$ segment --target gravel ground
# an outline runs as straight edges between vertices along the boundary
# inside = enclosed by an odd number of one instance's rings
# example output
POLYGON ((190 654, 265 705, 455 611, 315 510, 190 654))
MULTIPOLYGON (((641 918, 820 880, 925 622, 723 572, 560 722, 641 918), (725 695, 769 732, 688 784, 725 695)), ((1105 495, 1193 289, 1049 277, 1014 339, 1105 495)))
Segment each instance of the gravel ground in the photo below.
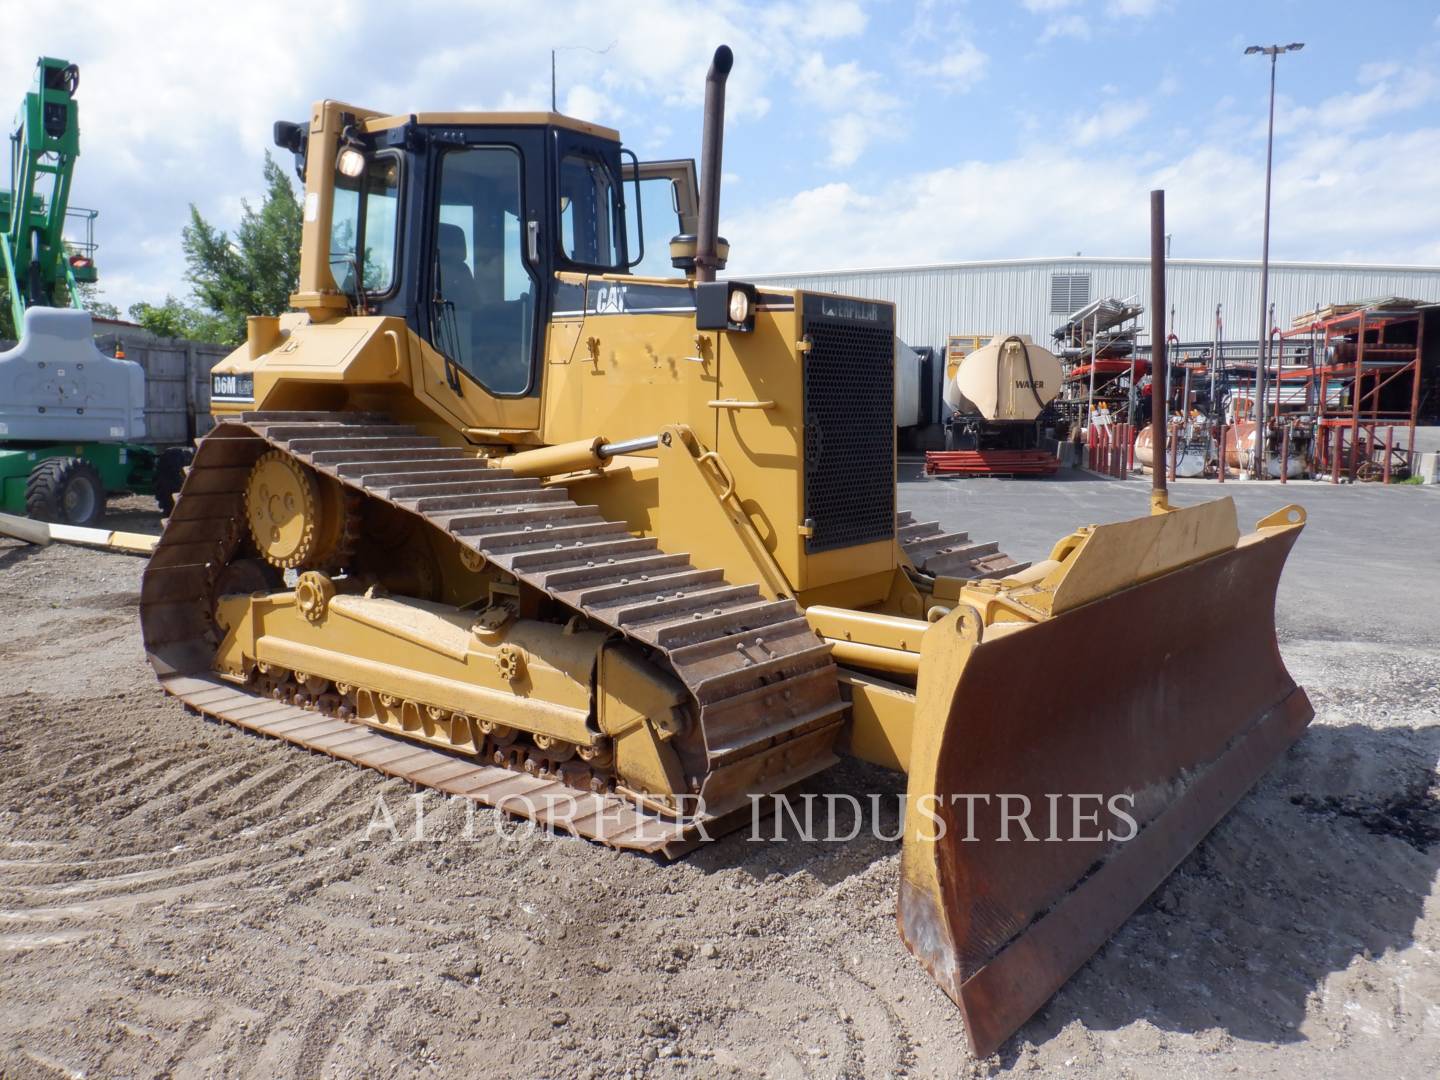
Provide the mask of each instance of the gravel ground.
MULTIPOLYGON (((1108 944, 996 1057, 969 1061, 957 1012, 903 948, 893 927, 899 844, 866 835, 848 844, 772 844, 730 836, 671 866, 572 840, 506 834, 494 814, 424 798, 424 839, 416 841, 413 793, 398 781, 189 716, 158 690, 142 656, 135 613, 142 561, 88 550, 0 545, 0 955, 0 1076, 383 1076, 412 1074, 565 1077, 995 1075, 1017 1072, 1112 1078, 1242 1075, 1434 1077, 1440 1069, 1440 798, 1440 647, 1433 622, 1440 607, 1440 491, 1294 485, 1287 495, 1310 506, 1311 523, 1288 568, 1279 604, 1283 654, 1318 710, 1311 730, 1108 944)), ((1033 558, 1071 526, 1144 511, 1138 485, 1078 480, 1033 483, 917 482, 907 472, 901 505, 1033 558)), ((819 778, 815 790, 881 794, 881 825, 895 827, 900 777, 851 762, 819 778)), ((1278 487, 1230 486, 1246 521, 1283 501, 1278 487)), ((111 505, 116 526, 154 532, 159 523, 138 499, 111 505)), ((1182 485, 1180 502, 1215 493, 1182 485)))

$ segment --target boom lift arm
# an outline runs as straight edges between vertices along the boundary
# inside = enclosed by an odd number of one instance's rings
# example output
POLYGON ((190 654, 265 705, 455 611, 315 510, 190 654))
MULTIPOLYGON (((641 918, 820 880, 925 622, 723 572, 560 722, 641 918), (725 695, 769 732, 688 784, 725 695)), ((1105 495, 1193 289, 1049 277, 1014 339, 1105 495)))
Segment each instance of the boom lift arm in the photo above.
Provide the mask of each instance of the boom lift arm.
MULTIPOLYGON (((23 324, 24 311, 31 306, 57 306, 59 285, 67 285, 70 306, 80 308, 77 285, 95 282, 93 233, 70 254, 62 234, 67 216, 75 161, 79 154, 78 105, 74 98, 79 82, 78 66, 65 60, 43 57, 38 60, 34 85, 23 101, 15 130, 11 134, 10 191, 0 193, 0 255, 10 287, 11 314, 18 333, 23 324)), ((93 211, 76 212, 90 224, 95 216, 93 211)))

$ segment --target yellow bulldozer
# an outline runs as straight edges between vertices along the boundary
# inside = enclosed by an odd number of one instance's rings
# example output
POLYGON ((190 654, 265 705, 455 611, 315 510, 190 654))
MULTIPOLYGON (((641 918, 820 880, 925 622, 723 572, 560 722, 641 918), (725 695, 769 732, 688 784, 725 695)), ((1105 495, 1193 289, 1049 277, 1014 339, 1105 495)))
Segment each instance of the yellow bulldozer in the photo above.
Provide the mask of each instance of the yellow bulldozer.
POLYGON ((552 113, 379 113, 329 100, 274 132, 304 178, 302 264, 292 313, 250 318, 246 343, 213 370, 214 429, 202 439, 143 581, 141 612, 146 651, 164 687, 191 710, 610 845, 671 857, 751 821, 756 806, 823 772, 843 752, 908 774, 898 918, 903 939, 962 1010, 974 1052, 994 1051, 1099 947, 1303 729, 1312 711, 1280 660, 1273 624, 1275 587, 1304 515, 1287 507, 1242 537, 1230 499, 1075 530, 1032 566, 898 512, 893 391, 895 311, 888 303, 716 279, 728 252, 717 232, 725 83, 733 58, 722 46, 708 72, 701 163, 639 162, 611 129, 552 113), (665 273, 634 272, 669 255, 665 273))

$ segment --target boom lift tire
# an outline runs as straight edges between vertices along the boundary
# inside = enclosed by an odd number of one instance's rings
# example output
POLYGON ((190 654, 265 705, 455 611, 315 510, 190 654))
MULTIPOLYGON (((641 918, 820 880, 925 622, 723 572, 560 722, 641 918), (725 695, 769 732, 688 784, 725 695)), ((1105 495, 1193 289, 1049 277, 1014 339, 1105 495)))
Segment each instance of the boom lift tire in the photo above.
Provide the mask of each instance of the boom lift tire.
POLYGON ((99 472, 88 462, 78 457, 54 457, 42 461, 31 471, 26 488, 26 506, 29 517, 48 522, 80 526, 94 526, 100 522, 105 512, 106 493, 99 472))

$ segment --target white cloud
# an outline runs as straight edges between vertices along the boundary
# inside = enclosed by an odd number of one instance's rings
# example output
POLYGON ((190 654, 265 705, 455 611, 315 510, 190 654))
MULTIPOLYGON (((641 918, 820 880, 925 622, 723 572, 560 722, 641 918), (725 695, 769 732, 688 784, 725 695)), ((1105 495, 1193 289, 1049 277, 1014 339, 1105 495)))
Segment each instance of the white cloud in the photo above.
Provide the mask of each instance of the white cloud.
POLYGON ((1160 8, 1161 0, 1109 0, 1106 9, 1106 14, 1113 18, 1133 17, 1138 18, 1146 18, 1154 14, 1160 8))
MULTIPOLYGON (((1305 106, 1277 107, 1276 128, 1278 133, 1304 132, 1322 135, 1338 131, 1351 132, 1365 129, 1384 117, 1426 105, 1440 97, 1440 76, 1423 68, 1401 68, 1396 64, 1367 65, 1361 69, 1359 81, 1370 86, 1366 90, 1335 95, 1312 107, 1305 106)), ((1258 131, 1264 131, 1264 120, 1258 131)))
MULTIPOLYGON (((849 183, 829 183, 732 217, 725 228, 733 243, 732 271, 738 274, 1048 255, 1077 250, 1110 255, 1133 255, 1146 250, 1149 189, 1166 188, 1168 225, 1193 257, 1236 257, 1253 253, 1262 221, 1263 155, 1240 153, 1226 142, 1198 146, 1176 160, 1143 169, 1098 147, 1087 155, 1065 155, 1046 147, 994 162, 973 161, 903 177, 868 190, 849 183)), ((1340 137, 1309 139, 1277 158, 1271 256, 1283 259, 1343 260, 1440 264, 1440 206, 1433 197, 1433 180, 1422 170, 1376 170, 1374 161, 1440 161, 1440 127, 1352 140, 1340 137)))
MULTIPOLYGON (((775 149, 766 159, 726 156, 746 180, 726 206, 726 234, 736 240, 736 268, 1015 255, 1057 250, 1141 251, 1143 233, 1112 232, 1107 215, 1128 221, 1152 182, 1172 186, 1172 215, 1191 215, 1176 233, 1203 237, 1216 254, 1244 253, 1258 228, 1260 152, 1254 153, 1255 86, 1243 114, 1225 103, 1187 115, 1198 143, 1170 168, 1115 157, 1107 142, 1161 121, 1174 144, 1174 101, 1143 97, 1126 71, 1111 75, 1122 87, 1072 123, 1080 138, 1054 151, 1055 119, 1078 107, 1063 86, 1036 80, 1035 100, 1016 103, 1015 149, 999 160, 954 162, 949 168, 866 184, 850 166, 870 163, 880 145, 911 162, 936 153, 930 133, 906 128, 912 107, 938 87, 965 91, 997 66, 971 22, 990 6, 917 2, 912 15, 869 16, 871 0, 718 0, 704 5, 632 0, 622 7, 568 0, 332 0, 265 0, 203 9, 183 0, 132 0, 124 5, 85 4, 83 17, 16 22, 0 40, 0 109, 12 109, 27 88, 36 55, 63 55, 80 62, 83 144, 74 202, 99 208, 100 267, 105 298, 122 306, 185 291, 180 236, 191 202, 222 227, 233 227, 240 199, 259 197, 261 159, 275 118, 304 119, 310 102, 326 96, 386 110, 549 107, 549 49, 574 44, 608 51, 565 50, 557 58, 561 106, 621 129, 644 156, 673 157, 696 153, 704 71, 718 41, 737 53, 727 106, 735 143, 775 149), (271 42, 248 63, 214 62, 215 42, 271 42), (276 27, 307 25, 324 18, 323 37, 276 39, 276 27), (1127 101, 1150 103, 1149 118, 1127 101)), ((1440 90, 1437 64, 1391 52, 1395 59, 1358 68, 1356 83, 1330 98, 1281 103, 1276 116, 1286 137, 1277 151, 1277 251, 1322 258, 1440 260, 1433 181, 1423 168, 1378 168, 1375 163, 1440 161, 1440 137, 1430 127, 1382 136, 1385 126, 1427 124, 1440 90), (1304 236, 1281 229, 1287 215, 1304 212, 1304 236)), ((1035 28, 1049 39, 1085 40, 1106 4, 1031 0, 1035 28)))
POLYGON ((1078 40, 1088 40, 1091 35, 1089 21, 1079 14, 1060 16, 1048 23, 1041 35, 1040 42, 1043 44, 1056 39, 1066 37, 1078 40))
MULTIPOLYGON (((549 108, 549 49, 577 44, 608 53, 566 48, 557 55, 560 106, 603 123, 625 121, 626 137, 647 152, 673 156, 694 152, 705 69, 717 42, 730 43, 738 57, 729 85, 727 116, 735 122, 769 114, 777 95, 789 96, 792 73, 817 47, 856 38, 868 25, 860 0, 727 0, 705 5, 633 0, 621 8, 572 0, 415 0, 403 5, 371 0, 340 0, 324 5, 304 0, 248 0, 243 4, 199 6, 179 0, 133 0, 124 4, 87 4, 73 19, 16 21, 0 39, 0 108, 9 111, 27 89, 35 56, 62 55, 80 62, 83 145, 73 202, 101 210, 99 264, 104 298, 121 306, 186 291, 180 236, 191 202, 221 227, 233 227, 239 197, 259 198, 261 154, 268 148, 274 119, 305 119, 311 101, 331 97, 385 110, 549 108), (248 61, 225 64, 214 59, 216 42, 268 42, 248 61), (321 37, 277 34, 277 28, 313 25, 318 19, 327 28, 321 37), (657 146, 655 134, 670 126, 685 133, 683 139, 657 146)), ((860 123, 833 124, 830 155, 837 164, 851 161, 889 126, 883 82, 870 84, 860 123)))
POLYGON ((846 167, 856 162, 874 140, 895 134, 901 122, 899 98, 885 89, 882 76, 851 61, 831 65, 819 54, 810 54, 795 73, 795 85, 802 99, 831 114, 825 125, 829 148, 828 163, 834 167, 846 167))
POLYGON ((1061 10, 1075 5, 1079 0, 1021 0, 1022 7, 1033 13, 1042 13, 1061 10))
POLYGON ((989 57, 971 42, 966 42, 954 47, 935 64, 927 66, 927 72, 941 80, 937 88, 950 91, 966 91, 986 76, 989 65, 989 57))
POLYGON ((1148 116, 1150 107, 1143 102, 1113 102, 1103 106, 1090 116, 1072 120, 1068 136, 1078 146, 1087 146, 1125 134, 1148 116))

